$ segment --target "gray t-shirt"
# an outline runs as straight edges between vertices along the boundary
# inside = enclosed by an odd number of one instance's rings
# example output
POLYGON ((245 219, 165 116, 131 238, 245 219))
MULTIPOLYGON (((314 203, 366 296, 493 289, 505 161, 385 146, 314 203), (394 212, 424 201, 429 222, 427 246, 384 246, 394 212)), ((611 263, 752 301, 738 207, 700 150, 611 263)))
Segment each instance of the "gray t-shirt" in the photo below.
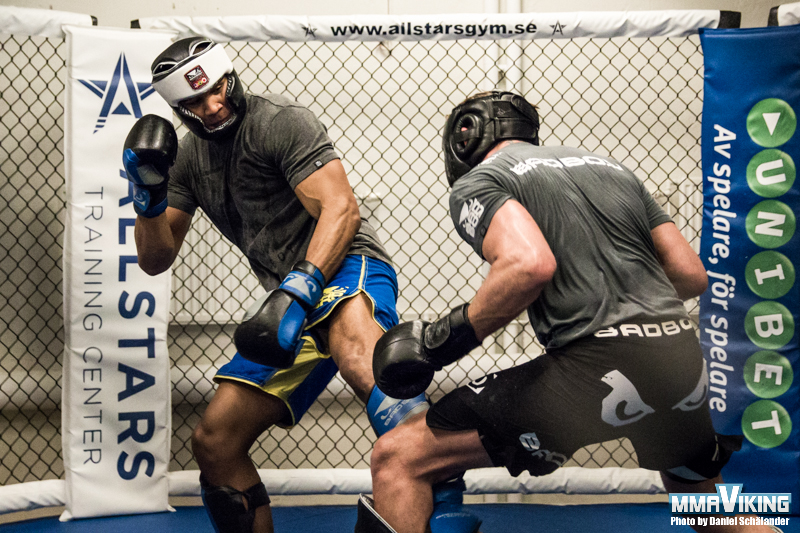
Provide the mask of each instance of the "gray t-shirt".
MULTIPOLYGON (((298 103, 279 95, 248 95, 246 113, 235 135, 222 141, 208 142, 189 132, 180 142, 176 163, 170 171, 168 202, 170 206, 192 215, 199 206, 225 237, 244 253, 266 290, 275 289, 295 263, 304 258, 317 222, 307 211, 294 193, 295 187, 314 172, 329 162, 339 158, 324 127, 312 112, 298 103)), ((352 244, 348 253, 366 255, 392 264, 375 231, 366 220, 362 219, 361 227, 352 244)))
POLYGON ((628 319, 665 316, 687 318, 686 310, 660 264, 650 232, 655 226, 672 221, 633 173, 614 160, 577 149, 565 147, 540 147, 525 143, 513 143, 479 165, 455 183, 450 199, 451 215, 458 232, 482 257, 483 239, 495 213, 507 200, 514 199, 523 205, 537 223, 555 256, 557 267, 554 277, 528 309, 530 320, 539 340, 548 348, 554 348, 628 319))

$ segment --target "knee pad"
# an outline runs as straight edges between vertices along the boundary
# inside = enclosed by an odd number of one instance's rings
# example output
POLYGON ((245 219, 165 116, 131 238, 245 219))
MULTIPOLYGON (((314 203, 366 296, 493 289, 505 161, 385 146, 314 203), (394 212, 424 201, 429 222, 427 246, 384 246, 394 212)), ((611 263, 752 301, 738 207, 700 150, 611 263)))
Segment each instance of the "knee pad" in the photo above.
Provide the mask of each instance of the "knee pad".
POLYGON ((270 501, 264 484, 260 482, 244 491, 239 491, 230 487, 222 486, 210 486, 201 476, 201 494, 204 505, 214 527, 215 533, 252 533, 255 511, 260 506, 267 505, 270 501))
POLYGON ((462 474, 456 478, 433 485, 434 510, 429 521, 431 533, 476 533, 482 521, 463 506, 463 493, 466 487, 462 474))
POLYGON ((735 436, 716 434, 714 445, 705 450, 702 456, 682 466, 665 470, 662 473, 669 478, 681 483, 694 484, 716 477, 729 460, 733 453, 741 449, 743 437, 739 435, 735 436))
POLYGON ((395 399, 388 396, 375 386, 370 395, 367 405, 367 412, 369 420, 378 437, 406 421, 413 416, 428 409, 429 405, 424 393, 412 398, 404 400, 395 399))
POLYGON ((357 520, 354 533, 397 533, 374 509, 372 500, 362 493, 359 497, 357 512, 357 520))

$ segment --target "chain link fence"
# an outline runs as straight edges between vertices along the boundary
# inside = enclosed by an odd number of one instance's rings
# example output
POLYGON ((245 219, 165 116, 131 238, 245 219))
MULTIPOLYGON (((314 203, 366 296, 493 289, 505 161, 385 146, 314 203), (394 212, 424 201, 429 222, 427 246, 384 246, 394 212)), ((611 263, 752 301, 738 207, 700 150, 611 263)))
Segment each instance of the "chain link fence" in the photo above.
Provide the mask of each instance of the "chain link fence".
POLYGON ((64 336, 62 308, 62 248, 64 225, 63 113, 66 48, 64 40, 2 35, 0 39, 0 484, 64 477, 60 429, 61 364, 64 336))
MULTIPOLYGON (((448 192, 440 150, 440 133, 448 111, 473 92, 495 88, 517 91, 541 108, 543 144, 577 146, 616 158, 634 171, 667 209, 690 242, 698 249, 702 205, 700 159, 703 61, 698 38, 671 38, 538 41, 375 43, 232 43, 226 47, 245 86, 253 93, 280 92, 309 106, 322 120, 341 155, 363 216, 375 227, 394 260, 400 287, 398 310, 403 319, 435 319, 455 305, 472 299, 485 274, 485 266, 456 234, 448 213, 448 192)), ((61 246, 64 210, 63 148, 64 42, 50 39, 0 35, 0 329, 0 485, 63 477, 60 428, 60 386, 63 345, 61 246)), ((172 470, 196 470, 189 437, 213 394, 213 375, 235 352, 231 336, 244 311, 263 291, 243 258, 199 211, 174 268, 172 313, 169 334, 173 394, 172 470)), ((261 437, 251 451, 258 468, 367 468, 374 437, 361 404, 338 375, 297 427, 290 430, 273 429, 261 437)), ((460 384, 535 357, 542 352, 524 316, 489 339, 468 357, 439 374, 429 391, 434 400, 460 384)), ((638 466, 629 441, 595 444, 576 453, 568 466, 638 466)))

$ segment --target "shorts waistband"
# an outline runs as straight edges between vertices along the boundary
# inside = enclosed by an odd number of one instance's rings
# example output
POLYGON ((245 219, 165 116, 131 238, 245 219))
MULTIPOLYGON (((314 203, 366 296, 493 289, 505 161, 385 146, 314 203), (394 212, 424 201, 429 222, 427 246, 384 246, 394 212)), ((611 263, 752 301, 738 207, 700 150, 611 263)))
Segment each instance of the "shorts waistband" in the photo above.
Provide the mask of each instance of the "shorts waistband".
POLYGON ((649 337, 651 338, 677 335, 686 331, 695 331, 694 323, 690 319, 683 317, 653 317, 651 318, 631 319, 597 331, 592 336, 596 338, 627 338, 634 337, 645 338, 649 337))

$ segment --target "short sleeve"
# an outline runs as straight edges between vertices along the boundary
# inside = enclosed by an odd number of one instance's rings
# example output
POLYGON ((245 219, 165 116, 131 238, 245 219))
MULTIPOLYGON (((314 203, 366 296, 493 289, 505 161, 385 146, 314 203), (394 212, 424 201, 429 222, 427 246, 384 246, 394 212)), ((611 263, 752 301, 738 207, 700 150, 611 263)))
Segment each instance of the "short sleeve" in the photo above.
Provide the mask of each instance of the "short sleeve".
POLYGON ((323 125, 309 109, 299 106, 288 106, 278 113, 271 122, 268 135, 265 136, 266 152, 274 157, 275 164, 279 167, 293 189, 308 176, 329 162, 339 158, 323 125))
POLYGON ((450 209, 451 217, 458 233, 475 251, 480 257, 484 258, 482 251, 483 241, 495 213, 505 202, 514 197, 502 185, 499 180, 484 169, 479 169, 471 172, 464 176, 455 183, 450 198, 450 209))
POLYGON ((193 216, 198 205, 197 200, 189 184, 192 173, 198 170, 191 167, 192 155, 195 148, 190 142, 188 133, 181 141, 175 163, 171 168, 169 172, 170 180, 168 184, 168 205, 187 213, 193 216))
POLYGON ((646 210, 649 226, 651 230, 660 225, 667 222, 672 222, 671 218, 655 200, 641 181, 637 178, 640 188, 640 194, 646 210))

